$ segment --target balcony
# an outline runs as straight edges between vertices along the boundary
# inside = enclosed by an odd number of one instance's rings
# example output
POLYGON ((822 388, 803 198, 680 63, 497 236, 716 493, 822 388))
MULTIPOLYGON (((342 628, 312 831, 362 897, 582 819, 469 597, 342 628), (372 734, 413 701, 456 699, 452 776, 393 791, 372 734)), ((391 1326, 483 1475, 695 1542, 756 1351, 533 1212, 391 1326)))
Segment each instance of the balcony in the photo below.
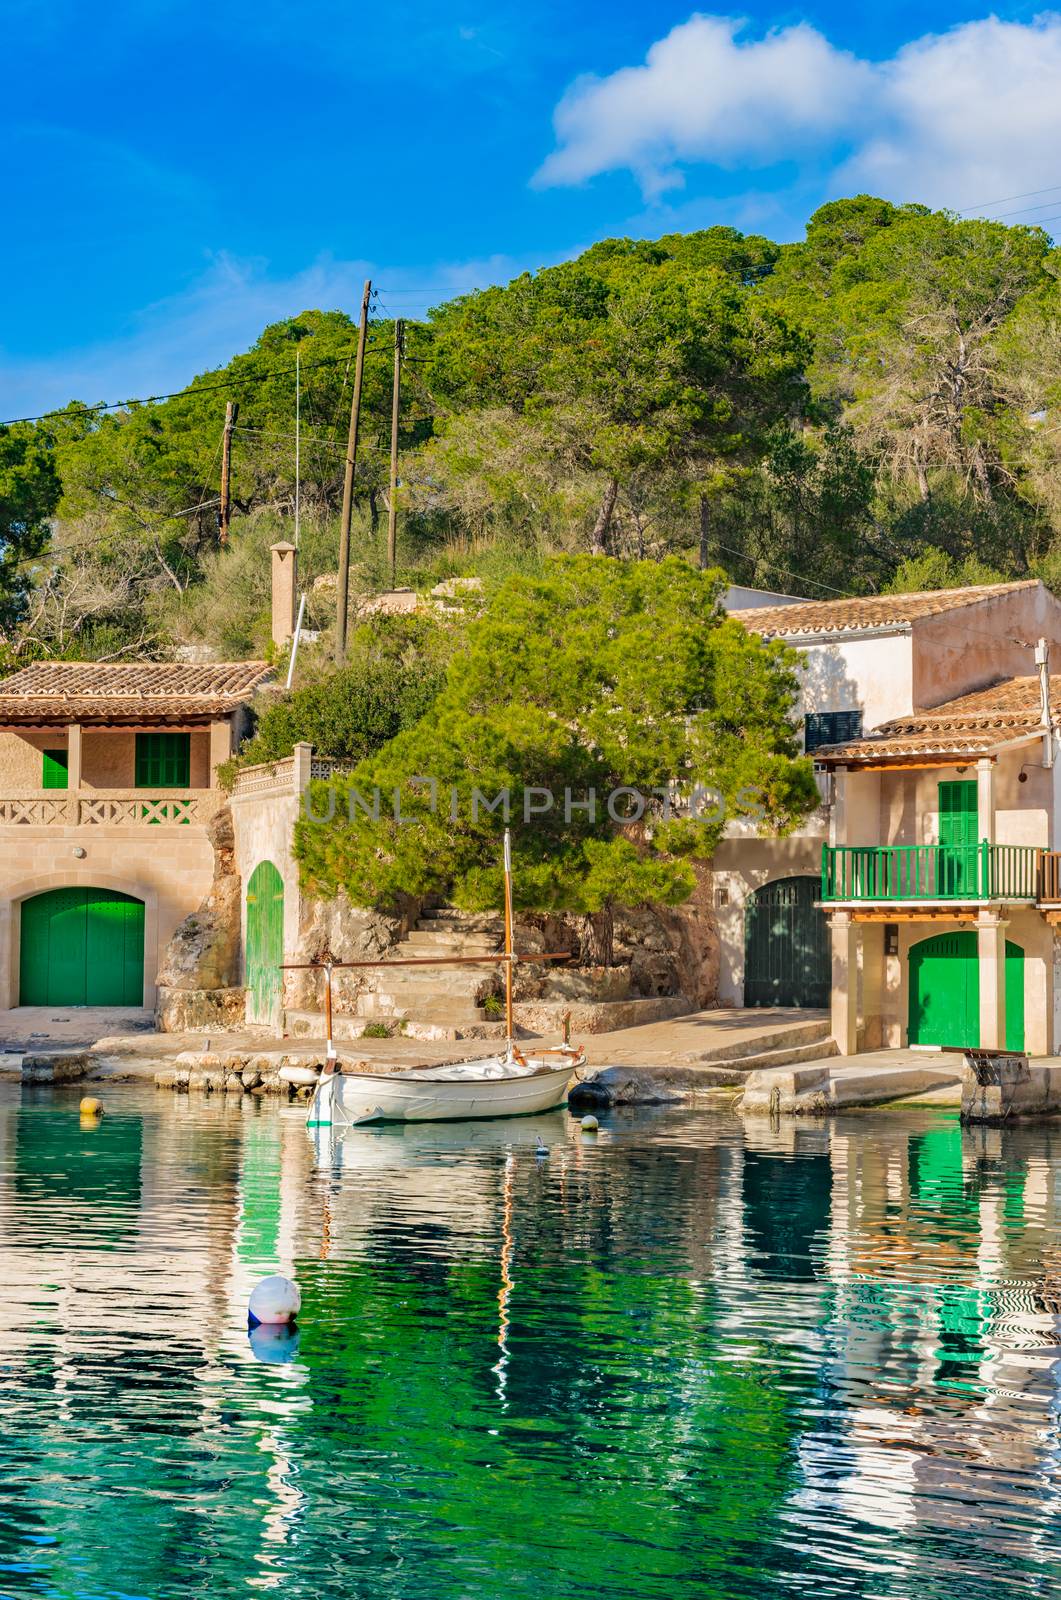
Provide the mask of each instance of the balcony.
POLYGON ((55 827, 186 826, 206 823, 225 802, 226 796, 217 789, 152 791, 141 789, 84 789, 63 791, 35 791, 0 797, 0 827, 55 827))
POLYGON ((1033 903, 1040 899, 1044 850, 1030 846, 983 843, 967 846, 942 845, 823 847, 822 876, 822 901, 833 903, 907 904, 920 902, 987 901, 1025 901, 1033 903))

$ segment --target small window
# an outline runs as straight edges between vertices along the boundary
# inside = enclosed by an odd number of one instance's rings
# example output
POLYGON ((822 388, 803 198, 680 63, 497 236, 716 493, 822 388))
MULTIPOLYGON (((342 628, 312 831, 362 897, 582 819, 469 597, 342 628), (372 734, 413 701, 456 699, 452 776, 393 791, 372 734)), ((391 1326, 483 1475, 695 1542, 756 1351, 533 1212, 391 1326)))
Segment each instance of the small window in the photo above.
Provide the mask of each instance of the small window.
POLYGON ((136 735, 135 788, 190 788, 190 733, 145 733, 136 735))
POLYGON ((805 720, 805 752, 809 753, 821 746, 833 745, 860 738, 862 734, 862 713, 859 709, 851 711, 823 712, 807 713, 805 720))
POLYGON ((42 752, 42 788, 47 789, 60 789, 64 790, 68 788, 68 750, 64 748, 46 749, 42 752))

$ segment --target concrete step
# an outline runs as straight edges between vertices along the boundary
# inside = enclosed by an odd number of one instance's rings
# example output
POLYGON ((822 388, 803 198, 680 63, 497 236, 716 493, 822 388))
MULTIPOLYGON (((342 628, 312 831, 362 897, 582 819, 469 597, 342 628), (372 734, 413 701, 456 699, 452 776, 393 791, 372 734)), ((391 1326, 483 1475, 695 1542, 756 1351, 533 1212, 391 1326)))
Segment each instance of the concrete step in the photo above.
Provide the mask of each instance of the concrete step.
POLYGON ((398 948, 413 955, 431 952, 474 955, 495 953, 498 944, 492 935, 444 926, 438 929, 419 927, 411 932, 398 948))
POLYGON ((474 1004, 474 1000, 441 998, 421 1000, 412 1000, 399 994, 361 995, 356 1002, 356 1014, 364 1019, 383 1020, 393 1017, 405 1017, 415 1020, 478 1021, 487 1019, 489 1013, 474 1004))
POLYGON ((825 1059, 798 1066, 760 1070, 750 1073, 737 1109, 747 1115, 824 1115, 851 1107, 882 1105, 891 1101, 904 1100, 960 1083, 961 1067, 941 1068, 904 1061, 893 1066, 869 1062, 861 1066, 856 1058, 845 1058, 841 1066, 825 1059))
POLYGON ((764 1029, 757 1028, 752 1036, 745 1040, 735 1037, 700 1051, 687 1053, 684 1059, 694 1063, 735 1062, 776 1050, 793 1048, 804 1045, 829 1046, 815 1050, 815 1056, 826 1057, 835 1053, 835 1047, 832 1043, 829 1018, 813 1018, 803 1022, 786 1022, 764 1029))
POLYGON ((701 1059, 695 1056, 687 1056, 683 1059, 696 1071, 699 1083, 721 1086, 744 1084, 752 1072, 799 1065, 805 1062, 817 1062, 836 1056, 838 1052, 835 1041, 830 1038, 771 1049, 729 1059, 701 1059))
POLYGON ((435 926, 458 927, 466 931, 486 933, 499 936, 503 935, 503 919, 495 913, 466 913, 450 907, 443 907, 423 912, 418 920, 418 928, 426 929, 435 926))

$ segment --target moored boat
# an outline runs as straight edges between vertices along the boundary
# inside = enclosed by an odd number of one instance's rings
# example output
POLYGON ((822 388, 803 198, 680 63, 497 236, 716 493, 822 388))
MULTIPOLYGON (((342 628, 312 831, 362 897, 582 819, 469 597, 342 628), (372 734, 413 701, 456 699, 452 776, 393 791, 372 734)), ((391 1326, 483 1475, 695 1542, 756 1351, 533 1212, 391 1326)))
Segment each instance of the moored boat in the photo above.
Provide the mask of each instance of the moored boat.
POLYGON ((585 1061, 584 1051, 563 1047, 547 1056, 531 1057, 501 1055, 447 1066, 416 1068, 389 1074, 342 1070, 324 1074, 319 1082, 309 1109, 308 1122, 356 1125, 392 1121, 431 1121, 477 1119, 525 1115, 555 1109, 566 1102, 569 1083, 575 1068, 585 1061))
MULTIPOLYGON (((480 1119, 526 1115, 553 1109, 565 1104, 571 1077, 586 1061, 584 1049, 565 1041, 561 1046, 526 1057, 513 1038, 513 967, 520 958, 513 947, 511 836, 506 828, 504 839, 504 951, 496 956, 441 958, 441 962, 503 963, 505 975, 506 1035, 504 1051, 480 1059, 387 1072, 340 1068, 331 1037, 331 972, 334 966, 388 966, 388 962, 323 963, 327 979, 326 1008, 328 1039, 326 1062, 310 1104, 306 1123, 311 1126, 480 1119)), ((424 960, 415 965, 442 964, 424 960)), ((522 959, 558 959, 548 956, 522 959)))

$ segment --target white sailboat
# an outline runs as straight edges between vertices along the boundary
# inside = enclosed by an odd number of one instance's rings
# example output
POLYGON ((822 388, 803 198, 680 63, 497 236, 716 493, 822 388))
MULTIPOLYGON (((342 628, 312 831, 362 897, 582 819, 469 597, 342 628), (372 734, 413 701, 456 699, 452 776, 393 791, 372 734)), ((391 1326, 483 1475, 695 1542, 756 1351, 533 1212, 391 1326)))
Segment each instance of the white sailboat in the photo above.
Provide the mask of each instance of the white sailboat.
POLYGON ((504 963, 507 1034, 503 1050, 488 1057, 444 1065, 417 1067, 391 1073, 351 1070, 339 1067, 331 1039, 330 966, 385 966, 390 963, 328 963, 327 1023, 329 1038, 326 1062, 309 1107, 307 1121, 310 1126, 479 1119, 526 1115, 553 1109, 566 1102, 570 1078, 586 1060, 584 1049, 568 1043, 526 1056, 515 1042, 513 1019, 513 968, 520 958, 513 948, 511 853, 510 832, 504 834, 504 953, 494 957, 440 958, 446 961, 504 963))

